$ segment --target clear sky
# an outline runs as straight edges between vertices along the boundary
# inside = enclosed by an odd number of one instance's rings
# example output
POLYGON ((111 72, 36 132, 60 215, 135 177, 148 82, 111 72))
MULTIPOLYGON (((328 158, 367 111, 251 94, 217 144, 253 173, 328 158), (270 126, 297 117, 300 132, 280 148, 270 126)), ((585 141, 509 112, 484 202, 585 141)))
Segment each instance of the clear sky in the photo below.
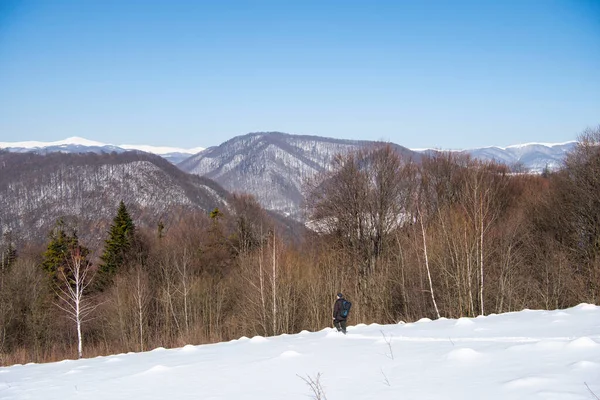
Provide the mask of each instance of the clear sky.
POLYGON ((600 125, 600 0, 404 1, 141 1, 53 1, 0 0, 0 141, 52 141, 74 136, 115 144, 141 144, 188 147, 217 145, 232 137, 254 131, 276 131, 352 139, 385 140, 409 147, 463 148, 531 142, 562 142, 574 139, 587 127, 600 125))

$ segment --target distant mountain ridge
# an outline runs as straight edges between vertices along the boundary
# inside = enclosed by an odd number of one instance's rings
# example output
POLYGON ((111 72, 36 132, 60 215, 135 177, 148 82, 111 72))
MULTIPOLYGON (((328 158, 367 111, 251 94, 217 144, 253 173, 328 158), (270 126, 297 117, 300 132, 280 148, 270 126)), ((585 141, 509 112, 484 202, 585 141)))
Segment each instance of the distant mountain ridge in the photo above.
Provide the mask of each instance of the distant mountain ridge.
MULTIPOLYGON (((419 149, 410 149, 411 151, 424 154, 429 154, 433 152, 446 151, 465 153, 477 159, 500 162, 510 166, 520 165, 521 169, 534 173, 541 173, 545 168, 556 170, 561 167, 566 153, 574 148, 576 141, 569 141, 562 143, 530 143, 520 144, 503 147, 495 146, 467 149, 449 150, 433 148, 419 149)), ((91 152, 99 154, 115 152, 120 153, 133 150, 141 151, 161 156, 174 164, 178 164, 206 149, 201 147, 187 149, 164 146, 136 145, 113 145, 77 137, 72 137, 64 140, 52 142, 25 141, 21 142, 0 142, 0 148, 10 152, 34 152, 40 154, 46 154, 54 152, 73 153, 82 153, 91 152)), ((317 136, 311 137, 328 141, 354 142, 373 143, 368 141, 357 141, 329 138, 317 136)), ((305 135, 291 135, 301 137, 310 137, 305 135)))
MULTIPOLYGON (((215 180, 227 191, 252 193, 264 208, 293 218, 297 221, 302 221, 303 186, 306 179, 329 168, 335 155, 375 145, 378 142, 327 138, 318 136, 296 135, 279 132, 257 132, 235 137, 219 145, 196 152, 199 148, 186 150, 168 147, 138 146, 115 146, 80 138, 71 138, 63 141, 47 143, 35 142, 0 143, 0 148, 13 152, 32 152, 40 154, 63 153, 125 153, 128 148, 158 154, 185 172, 215 180)), ((468 154, 477 159, 494 161, 505 164, 518 171, 539 173, 546 169, 557 170, 562 166, 566 153, 574 148, 576 141, 558 144, 540 143, 530 143, 503 147, 489 147, 454 151, 468 154)), ((390 144, 402 155, 417 161, 424 155, 445 150, 431 149, 411 150, 396 144, 390 144)))
POLYGON ((116 145, 99 142, 77 137, 72 137, 64 140, 52 142, 25 141, 21 142, 0 142, 0 148, 10 152, 15 152, 19 153, 32 152, 40 154, 46 154, 55 152, 70 153, 94 153, 98 154, 115 152, 120 153, 133 150, 145 152, 158 155, 175 164, 182 161, 190 156, 203 150, 205 148, 201 147, 187 149, 162 146, 138 145, 116 145))
MULTIPOLYGON (((573 150, 577 143, 575 140, 563 143, 530 143, 499 147, 494 146, 481 148, 462 150, 452 150, 450 151, 467 154, 476 159, 488 161, 494 161, 533 173, 540 173, 546 169, 553 171, 560 169, 568 152, 573 150)), ((421 149, 416 151, 426 154, 441 151, 436 149, 421 149)))

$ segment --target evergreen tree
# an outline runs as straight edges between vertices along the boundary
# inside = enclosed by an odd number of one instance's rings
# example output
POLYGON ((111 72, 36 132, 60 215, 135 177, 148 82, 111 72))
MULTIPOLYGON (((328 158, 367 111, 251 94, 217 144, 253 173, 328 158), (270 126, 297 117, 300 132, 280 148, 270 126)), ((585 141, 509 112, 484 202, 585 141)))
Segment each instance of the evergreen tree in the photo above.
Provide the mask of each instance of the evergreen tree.
POLYGON ((548 165, 549 164, 546 164, 541 174, 543 176, 541 177, 548 178, 550 175, 550 169, 548 165))
POLYGON ((11 231, 4 234, 3 241, 0 247, 0 271, 3 273, 8 270, 17 258, 17 253, 11 231))
POLYGON ((158 239, 162 239, 164 236, 164 231, 165 227, 162 221, 163 220, 159 220, 157 224, 157 235, 158 239))
POLYGON ((101 257, 102 263, 99 269, 99 284, 104 285, 112 278, 119 268, 126 262, 128 254, 132 247, 135 231, 135 226, 129 214, 123 201, 121 201, 118 208, 117 212, 109 231, 109 236, 105 243, 104 253, 101 257))
MULTIPOLYGON (((17 253, 15 245, 13 239, 12 234, 10 231, 4 234, 2 243, 0 243, 0 295, 4 287, 4 282, 5 276, 15 262, 17 258, 17 253)), ((0 314, 2 314, 1 310, 0 314)))
POLYGON ((87 257, 89 250, 79 244, 78 238, 75 229, 68 233, 66 232, 66 228, 63 220, 59 218, 49 236, 49 243, 46 250, 43 255, 43 260, 41 265, 43 269, 54 283, 58 283, 60 276, 60 271, 64 270, 71 258, 73 252, 77 251, 83 258, 87 257))

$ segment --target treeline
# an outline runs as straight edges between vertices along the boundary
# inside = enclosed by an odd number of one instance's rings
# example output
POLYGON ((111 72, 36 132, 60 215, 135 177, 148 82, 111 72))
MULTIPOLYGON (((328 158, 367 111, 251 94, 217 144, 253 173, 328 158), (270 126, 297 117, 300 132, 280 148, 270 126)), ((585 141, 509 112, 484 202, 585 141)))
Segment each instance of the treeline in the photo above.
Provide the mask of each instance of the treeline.
POLYGON ((119 206, 102 248, 89 250, 66 224, 57 223, 44 248, 15 248, 11 235, 5 235, 0 255, 0 354, 2 364, 58 360, 70 357, 109 354, 229 340, 243 336, 270 335, 320 329, 332 325, 331 309, 336 293, 341 291, 354 303, 349 324, 411 321, 421 318, 474 316, 533 308, 553 309, 572 306, 582 302, 598 303, 600 293, 600 127, 583 133, 575 150, 567 156, 564 168, 557 172, 534 175, 511 173, 505 166, 481 162, 453 153, 439 154, 415 164, 401 157, 390 147, 377 147, 337 157, 330 170, 306 184, 306 211, 310 231, 300 242, 287 240, 252 196, 236 194, 229 199, 227 210, 214 209, 210 214, 190 213, 173 225, 139 230, 129 216, 125 203, 119 206))

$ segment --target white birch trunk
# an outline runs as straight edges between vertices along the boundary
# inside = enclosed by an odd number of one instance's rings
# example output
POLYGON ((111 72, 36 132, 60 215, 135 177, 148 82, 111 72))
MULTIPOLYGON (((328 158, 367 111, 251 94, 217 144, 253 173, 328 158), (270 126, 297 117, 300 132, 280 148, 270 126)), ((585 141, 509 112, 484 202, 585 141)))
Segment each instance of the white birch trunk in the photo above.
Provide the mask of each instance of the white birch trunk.
POLYGON ((259 280, 260 290, 261 304, 262 306, 261 311, 265 335, 267 335, 267 331, 268 327, 267 322, 267 308, 266 304, 265 291, 263 267, 263 250, 261 247, 259 255, 259 280))
POLYGON ((480 204, 480 294, 479 292, 480 298, 480 315, 484 315, 484 300, 483 296, 484 282, 484 246, 483 248, 484 240, 484 223, 483 206, 481 201, 480 204))
POLYGON ((277 335, 277 305, 276 301, 277 291, 277 283, 276 278, 277 280, 276 267, 276 255, 275 238, 275 234, 273 231, 273 244, 272 267, 272 296, 273 316, 272 320, 273 328, 273 335, 277 335))
MULTIPOLYGON (((76 282, 75 295, 75 304, 76 312, 75 310, 77 328, 78 342, 78 358, 82 359, 83 355, 83 341, 81 327, 81 314, 80 310, 82 290, 81 292, 80 287, 80 282, 78 278, 79 272, 80 267, 78 265, 77 269, 75 281, 76 282)), ((78 264, 81 265, 80 261, 78 264)))
POLYGON ((143 330, 143 310, 142 295, 142 291, 140 275, 140 271, 138 269, 137 276, 137 297, 138 315, 139 333, 140 347, 140 351, 142 352, 144 351, 143 330))
POLYGON ((67 314, 68 318, 76 324, 78 357, 83 358, 83 346, 82 325, 85 321, 87 316, 95 310, 96 306, 89 304, 86 297, 84 297, 84 292, 94 278, 88 276, 90 269, 88 264, 82 265, 83 258, 77 250, 75 250, 68 265, 65 270, 61 270, 61 274, 63 279, 63 285, 57 287, 57 294, 59 301, 56 305, 67 314), (72 281, 69 278, 69 274, 72 281))
POLYGON ((423 248, 425 263, 429 284, 430 292, 432 300, 436 313, 437 318, 439 319, 440 315, 438 307, 435 298, 430 271, 428 260, 425 229, 424 227, 422 215, 418 209, 419 218, 422 232, 423 242, 423 248))

